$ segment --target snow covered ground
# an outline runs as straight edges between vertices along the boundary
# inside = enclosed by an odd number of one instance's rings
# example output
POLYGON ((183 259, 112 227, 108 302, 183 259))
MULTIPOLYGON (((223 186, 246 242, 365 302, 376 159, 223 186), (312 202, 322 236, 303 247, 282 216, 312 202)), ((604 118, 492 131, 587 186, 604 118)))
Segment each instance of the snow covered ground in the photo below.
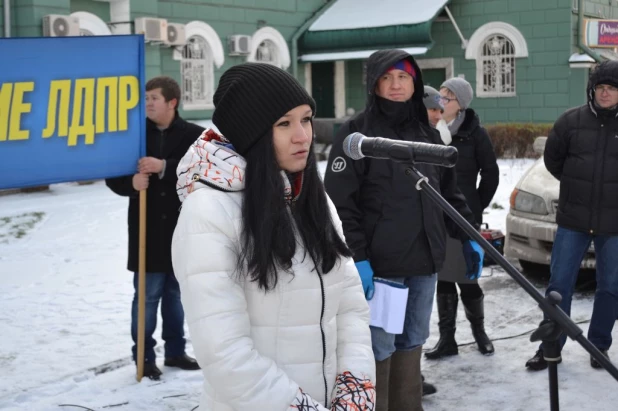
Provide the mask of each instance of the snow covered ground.
MULTIPOLYGON (((56 184, 47 192, 0 197, 0 410, 192 410, 198 405, 202 379, 201 373, 175 370, 160 365, 164 374, 161 381, 135 381, 135 369, 130 360, 129 309, 133 292, 130 273, 126 271, 126 200, 111 193, 101 181, 90 185, 56 184)), ((424 399, 425 411, 458 410, 549 410, 547 372, 532 373, 525 371, 524 362, 536 351, 536 345, 529 342, 528 332, 536 327, 542 316, 535 303, 501 270, 486 268, 481 282, 486 294, 486 328, 496 347, 496 355, 483 358, 474 347, 468 324, 460 307, 457 336, 461 355, 440 361, 423 361, 423 372, 427 379, 437 385, 438 393, 424 399)), ((568 342, 564 351, 564 360, 559 369, 561 404, 563 410, 618 410, 618 383, 606 372, 592 369, 586 352, 574 342, 568 342)), ((493 202, 503 208, 489 208, 486 218, 490 226, 504 230, 510 192, 521 174, 531 165, 531 160, 500 160, 501 183, 493 202)), ((574 299, 573 317, 586 332, 592 305, 593 291, 582 284, 574 299)), ((432 317, 432 334, 425 347, 430 348, 437 340, 437 314, 432 317)), ((530 277, 541 290, 544 286, 542 277, 530 277)))

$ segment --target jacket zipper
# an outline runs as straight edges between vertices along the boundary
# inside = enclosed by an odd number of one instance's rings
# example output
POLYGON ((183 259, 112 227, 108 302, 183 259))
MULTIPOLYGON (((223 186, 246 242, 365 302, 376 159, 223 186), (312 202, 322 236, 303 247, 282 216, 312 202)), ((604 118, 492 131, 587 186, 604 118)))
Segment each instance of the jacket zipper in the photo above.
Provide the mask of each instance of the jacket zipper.
POLYGON ((323 322, 325 310, 325 293, 323 280, 322 275, 316 265, 316 271, 317 271, 320 282, 322 299, 322 303, 320 319, 320 328, 322 340, 323 355, 322 364, 323 377, 325 390, 325 407, 328 403, 328 388, 326 376, 325 371, 326 347, 325 334, 323 326, 323 322))
MULTIPOLYGON (((607 141, 606 135, 607 131, 602 120, 601 126, 603 129, 603 133, 601 133, 601 139, 598 138, 595 147, 594 154, 594 158, 595 164, 593 168, 592 185, 592 199, 593 203, 590 212, 588 234, 594 234, 595 232, 593 225, 592 210, 596 208, 597 210, 600 206, 600 197, 601 193, 599 193, 599 198, 597 202, 595 202, 595 191, 597 183, 597 172, 600 165, 596 164, 599 149, 600 141, 603 140, 607 141), (594 207, 598 205, 599 207, 594 207)), ((604 158, 601 162, 604 163, 604 158)), ((601 174, 601 180, 603 177, 601 174)), ((596 217, 599 218, 599 216, 596 217)))

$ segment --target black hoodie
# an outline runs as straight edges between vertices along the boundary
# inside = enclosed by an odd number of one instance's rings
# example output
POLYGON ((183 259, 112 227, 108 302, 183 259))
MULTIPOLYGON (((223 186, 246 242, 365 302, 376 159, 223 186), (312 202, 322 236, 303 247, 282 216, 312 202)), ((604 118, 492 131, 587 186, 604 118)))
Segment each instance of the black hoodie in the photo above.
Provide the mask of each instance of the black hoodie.
MULTIPOLYGON (((406 166, 391 161, 366 158, 354 162, 343 154, 342 142, 351 132, 359 132, 367 136, 438 144, 442 144, 439 133, 429 126, 426 108, 422 102, 424 90, 420 68, 409 54, 401 50, 383 50, 370 55, 367 66, 367 103, 365 109, 342 126, 334 140, 326 170, 325 185, 328 193, 336 206, 342 222, 347 242, 355 254, 355 261, 369 260, 377 277, 406 277, 416 275, 429 275, 441 270, 445 254, 445 228, 444 215, 428 196, 419 193, 412 178, 405 175, 406 166), (408 59, 416 70, 415 91, 411 99, 404 103, 395 103, 376 96, 375 90, 378 79, 392 66, 401 59, 408 59)), ((429 183, 458 211, 473 225, 474 218, 457 186, 454 169, 417 163, 416 168, 429 179, 429 183)), ((451 235, 466 239, 466 235, 449 222, 451 235)))

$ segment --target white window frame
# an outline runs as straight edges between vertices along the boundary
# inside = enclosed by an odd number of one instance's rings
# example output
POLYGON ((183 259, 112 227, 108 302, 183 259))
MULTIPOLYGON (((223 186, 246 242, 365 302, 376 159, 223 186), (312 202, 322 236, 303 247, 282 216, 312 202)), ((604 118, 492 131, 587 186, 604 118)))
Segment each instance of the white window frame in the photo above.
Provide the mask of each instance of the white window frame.
POLYGON ((430 58, 428 59, 417 59, 416 62, 421 70, 436 69, 445 69, 445 78, 448 79, 454 77, 454 58, 430 58))
POLYGON ((251 45, 250 52, 247 57, 247 62, 258 62, 257 57, 257 52, 260 45, 265 41, 269 41, 276 47, 277 53, 277 60, 271 63, 283 69, 287 69, 290 65, 291 61, 289 49, 286 41, 279 31, 272 27, 264 27, 254 32, 251 38, 251 45))
POLYGON ((516 59, 521 58, 528 57, 528 52, 526 40, 519 30, 510 24, 502 22, 490 22, 478 28, 469 39, 465 54, 465 58, 469 60, 476 60, 476 91, 477 97, 482 98, 511 97, 516 96, 516 82, 515 85, 515 91, 506 93, 491 91, 484 91, 483 66, 483 48, 487 40, 494 35, 499 35, 504 37, 510 41, 514 47, 513 64, 516 64, 516 59))
POLYGON ((109 27, 102 19, 95 15, 91 13, 82 11, 71 13, 70 17, 77 17, 79 21, 80 35, 93 36, 107 35, 111 35, 112 33, 109 27))
POLYGON ((181 89, 184 94, 184 75, 187 65, 195 66, 193 70, 198 69, 201 64, 203 67, 204 88, 203 93, 208 96, 206 101, 197 103, 187 102, 181 97, 182 109, 187 111, 196 110, 205 110, 214 109, 214 102, 211 100, 215 90, 215 77, 214 73, 215 67, 220 68, 224 63, 225 58, 222 44, 220 39, 215 30, 209 25, 202 21, 191 21, 185 25, 185 34, 188 43, 191 38, 196 37, 205 42, 207 46, 207 52, 210 54, 203 59, 195 59, 196 62, 188 61, 193 59, 184 59, 183 54, 184 46, 180 46, 176 47, 173 53, 173 58, 180 62, 181 80, 181 89))

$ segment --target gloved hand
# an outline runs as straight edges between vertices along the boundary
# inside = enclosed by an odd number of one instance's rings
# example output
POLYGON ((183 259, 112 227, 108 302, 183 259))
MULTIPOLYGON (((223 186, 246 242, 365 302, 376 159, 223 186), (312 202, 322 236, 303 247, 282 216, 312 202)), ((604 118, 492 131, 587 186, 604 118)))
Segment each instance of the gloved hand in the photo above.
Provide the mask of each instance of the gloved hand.
POLYGON ((480 278, 482 271, 483 267, 484 251, 481 247, 476 241, 472 240, 468 240, 463 243, 463 250, 464 256, 466 263, 467 268, 466 273, 466 278, 473 280, 480 278))
POLYGON ((365 296, 367 300, 371 300, 373 297, 375 289, 373 279, 374 273, 369 261, 365 260, 355 263, 360 276, 365 296))

